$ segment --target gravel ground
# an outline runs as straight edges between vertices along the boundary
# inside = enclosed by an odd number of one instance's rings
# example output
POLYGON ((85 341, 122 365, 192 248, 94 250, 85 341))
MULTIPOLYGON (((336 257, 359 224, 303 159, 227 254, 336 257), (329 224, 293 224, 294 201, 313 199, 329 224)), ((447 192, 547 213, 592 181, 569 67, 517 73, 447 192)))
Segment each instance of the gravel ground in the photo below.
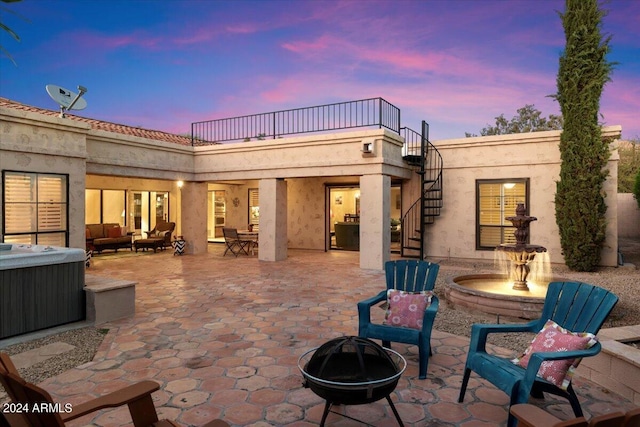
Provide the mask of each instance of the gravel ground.
MULTIPOLYGON (((634 263, 636 268, 627 267, 621 268, 603 268, 593 273, 573 273, 565 267, 553 266, 553 276, 595 284, 612 291, 619 297, 619 301, 603 327, 611 327, 640 324, 640 300, 637 296, 640 284, 640 240, 621 239, 620 247, 625 256, 625 262, 634 263)), ((48 378, 92 360, 106 333, 104 330, 89 327, 69 331, 8 347, 2 350, 12 355, 54 342, 65 342, 77 348, 72 351, 20 371, 24 378, 31 382, 38 383, 48 378)), ((434 326, 436 330, 468 337, 472 323, 496 323, 495 316, 469 313, 448 308, 442 296, 441 302, 434 326)), ((433 260, 441 263, 441 269, 435 290, 437 295, 444 295, 445 278, 468 274, 471 269, 475 272, 492 271, 494 266, 490 263, 469 263, 441 260, 433 260)), ((512 334, 505 336, 494 334, 489 342, 514 351, 514 355, 524 350, 532 339, 532 334, 512 334)))
POLYGON ((25 369, 20 369, 21 376, 28 381, 36 384, 48 378, 56 375, 74 367, 88 362, 92 360, 98 348, 102 342, 108 330, 91 327, 76 329, 22 343, 12 345, 1 350, 11 355, 14 355, 46 345, 57 342, 63 342, 75 346, 73 350, 54 357, 25 369))

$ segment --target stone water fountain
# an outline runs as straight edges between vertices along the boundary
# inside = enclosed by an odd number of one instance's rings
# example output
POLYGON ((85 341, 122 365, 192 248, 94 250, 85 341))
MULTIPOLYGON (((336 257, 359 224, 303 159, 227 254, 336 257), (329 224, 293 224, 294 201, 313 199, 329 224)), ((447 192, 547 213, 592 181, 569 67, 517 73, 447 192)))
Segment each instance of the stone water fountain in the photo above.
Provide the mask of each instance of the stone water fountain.
POLYGON ((530 270, 529 265, 538 253, 546 253, 547 249, 543 246, 527 244, 530 222, 537 221, 536 217, 525 215, 526 211, 524 204, 518 204, 516 210, 516 216, 506 217, 505 219, 511 222, 516 229, 514 233, 516 240, 516 244, 502 244, 497 247, 496 251, 504 252, 513 265, 512 274, 514 278, 513 290, 529 291, 527 280, 530 270))
POLYGON ((524 204, 517 204, 516 215, 504 218, 513 223, 516 229, 514 233, 516 244, 501 244, 496 249, 496 257, 505 257, 508 262, 504 264, 504 274, 474 274, 456 277, 448 279, 445 289, 445 296, 448 303, 454 307, 465 310, 515 318, 534 319, 538 318, 541 312, 549 281, 549 277, 537 278, 533 281, 530 276, 531 265, 534 261, 538 264, 548 263, 547 249, 543 246, 527 244, 530 222, 537 221, 536 217, 526 215, 526 210, 524 204))

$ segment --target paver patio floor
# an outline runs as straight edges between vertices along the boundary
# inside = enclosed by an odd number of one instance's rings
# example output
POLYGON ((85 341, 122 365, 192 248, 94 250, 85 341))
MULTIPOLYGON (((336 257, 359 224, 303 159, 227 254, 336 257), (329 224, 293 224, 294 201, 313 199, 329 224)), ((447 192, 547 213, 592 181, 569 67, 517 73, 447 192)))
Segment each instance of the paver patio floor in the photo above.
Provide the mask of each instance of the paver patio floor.
MULTIPOLYGON (((256 256, 222 257, 223 245, 210 245, 209 254, 173 256, 171 251, 118 259, 94 257, 89 274, 137 281, 135 317, 105 324, 109 331, 93 361, 47 380, 42 384, 58 402, 75 404, 143 379, 151 379, 161 383, 161 389, 153 395, 160 415, 187 425, 200 425, 218 416, 235 426, 318 426, 325 402, 304 386, 297 365, 298 357, 307 350, 338 336, 357 334, 357 302, 385 289, 383 272, 362 270, 358 266, 358 252, 323 252, 290 250, 288 259, 280 262, 259 262, 256 256)), ((502 426, 506 424, 508 396, 473 374, 464 404, 456 403, 469 339, 434 330, 433 351, 426 380, 418 380, 416 346, 396 344, 392 346, 407 359, 408 366, 392 396, 402 420, 409 426, 502 426)), ((633 407, 631 403, 578 377, 574 383, 587 417, 633 407)), ((396 422, 386 400, 374 404, 338 407, 334 410, 377 426, 395 426, 396 422)), ((71 425, 120 426, 130 422, 126 407, 77 420, 71 425)), ((567 419, 573 416, 567 401, 550 396, 540 404, 558 417, 567 419)), ((363 425, 331 413, 326 425, 335 426, 363 425)), ((439 275, 447 275, 447 270, 442 268, 439 275)))

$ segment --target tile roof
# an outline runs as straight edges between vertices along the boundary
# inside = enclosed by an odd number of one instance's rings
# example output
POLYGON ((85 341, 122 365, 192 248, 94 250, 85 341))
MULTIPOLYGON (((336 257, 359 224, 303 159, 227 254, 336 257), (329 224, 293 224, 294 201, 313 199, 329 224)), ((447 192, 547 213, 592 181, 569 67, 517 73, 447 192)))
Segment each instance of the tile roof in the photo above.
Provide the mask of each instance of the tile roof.
MULTIPOLYGON (((93 129, 150 139, 152 140, 168 142, 183 145, 191 145, 191 138, 188 136, 183 136, 156 130, 152 130, 103 121, 74 115, 67 112, 66 117, 73 120, 89 124, 93 129)), ((23 104, 6 98, 0 97, 0 107, 4 107, 22 111, 32 112, 52 116, 58 116, 60 112, 23 104)))

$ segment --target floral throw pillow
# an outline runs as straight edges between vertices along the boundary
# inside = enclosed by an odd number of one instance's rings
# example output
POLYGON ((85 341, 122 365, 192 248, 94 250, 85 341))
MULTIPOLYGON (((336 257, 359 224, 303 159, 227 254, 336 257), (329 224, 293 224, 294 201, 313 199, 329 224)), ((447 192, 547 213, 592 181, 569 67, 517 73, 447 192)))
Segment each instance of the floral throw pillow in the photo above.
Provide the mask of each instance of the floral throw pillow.
MULTIPOLYGON (((541 331, 537 334, 530 345, 520 357, 512 360, 513 363, 525 368, 527 367, 531 354, 537 352, 567 351, 587 349, 591 347, 597 343, 597 338, 592 333, 575 333, 567 330, 561 327, 552 320, 548 320, 541 331)), ((550 382, 564 390, 566 390, 581 359, 571 359, 551 361, 543 361, 538 371, 537 376, 550 382)))
POLYGON ((408 292, 393 289, 387 290, 387 298, 388 306, 385 317, 385 324, 392 326, 404 327, 421 330, 422 328, 424 311, 430 305, 433 294, 430 290, 416 293, 408 292))

